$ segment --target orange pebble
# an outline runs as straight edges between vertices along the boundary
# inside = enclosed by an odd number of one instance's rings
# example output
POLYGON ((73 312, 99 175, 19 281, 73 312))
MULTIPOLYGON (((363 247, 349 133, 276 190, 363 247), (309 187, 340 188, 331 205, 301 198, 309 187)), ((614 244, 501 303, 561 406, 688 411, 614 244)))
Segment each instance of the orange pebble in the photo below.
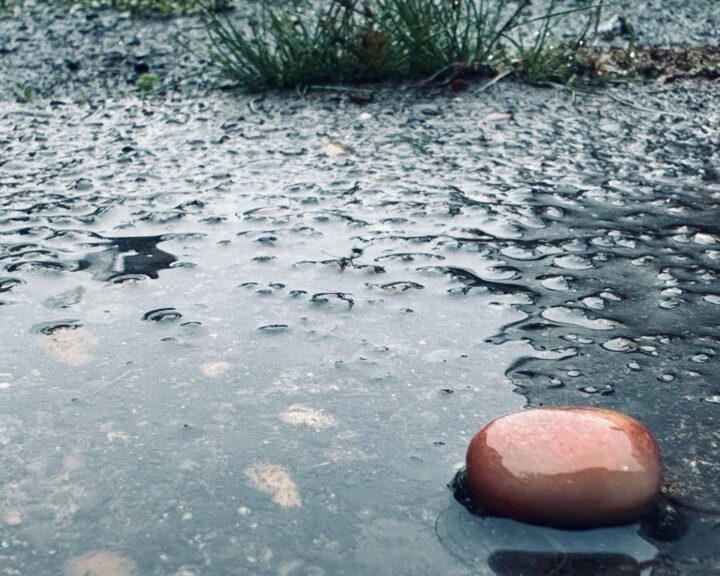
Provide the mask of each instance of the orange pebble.
POLYGON ((469 445, 466 462, 468 483, 473 500, 490 512, 530 523, 569 528, 585 528, 629 523, 639 519, 653 508, 660 494, 662 479, 662 462, 657 444, 650 431, 640 422, 619 412, 593 408, 557 407, 526 410, 501 417, 489 423, 476 434, 469 445))

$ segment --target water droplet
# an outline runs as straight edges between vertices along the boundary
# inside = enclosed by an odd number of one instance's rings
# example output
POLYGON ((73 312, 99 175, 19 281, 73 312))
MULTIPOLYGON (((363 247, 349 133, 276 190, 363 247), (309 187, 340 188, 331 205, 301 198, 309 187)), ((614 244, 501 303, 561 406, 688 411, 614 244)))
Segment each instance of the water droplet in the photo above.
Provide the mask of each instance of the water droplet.
POLYGON ((539 277, 540 283, 546 289, 554 291, 569 291, 571 287, 572 277, 568 276, 543 276, 539 277))
POLYGON ((718 242, 718 238, 712 234, 702 233, 698 233, 693 236, 693 241, 697 244, 705 245, 709 245, 714 244, 718 242))
POLYGON ((578 270, 589 269, 593 267, 591 260, 587 257, 576 254, 568 254, 570 255, 557 256, 553 261, 554 265, 560 268, 578 270))
POLYGON ((169 323, 177 320, 181 318, 182 314, 174 308, 169 307, 167 308, 159 308, 145 313, 142 317, 142 321, 152 321, 160 323, 169 323))
POLYGON ((23 284, 24 282, 21 280, 13 278, 0 278, 0 292, 8 292, 16 286, 23 284))
POLYGON ((286 324, 270 324, 268 325, 264 325, 257 328, 257 330, 269 333, 280 333, 289 330, 289 326, 286 324))
POLYGON ((600 387, 596 386, 590 386, 579 388, 579 390, 588 394, 595 395, 600 395, 605 396, 612 395, 615 391, 613 385, 605 385, 600 387))
POLYGON ((342 301, 347 304, 347 308, 352 308, 354 304, 354 300, 352 299, 351 295, 345 293, 337 292, 324 292, 322 293, 317 293, 312 296, 310 300, 312 303, 319 304, 328 304, 332 300, 338 300, 342 301))
POLYGON ((549 382, 548 386, 547 387, 551 389, 555 389, 564 387, 564 384, 562 380, 558 378, 552 378, 549 382))
POLYGON ((82 325, 78 320, 58 320, 56 321, 46 322, 38 324, 32 327, 31 332, 38 334, 51 335, 59 330, 75 330, 81 327, 82 325))
POLYGON ((587 308, 595 310, 603 310, 605 306, 605 303, 603 299, 599 297, 587 297, 580 300, 587 308))
POLYGON ((601 318, 591 318, 581 309, 558 306, 544 310, 541 315, 545 319, 562 324, 574 325, 579 326, 593 330, 611 330, 619 326, 617 322, 609 319, 601 318))
POLYGON ((389 292, 404 292, 410 290, 419 290, 424 288, 424 286, 418 283, 410 281, 399 281, 390 283, 381 286, 382 289, 389 292))
POLYGON ((681 304, 682 300, 677 298, 666 298, 668 299, 663 299, 658 302, 658 306, 663 309, 667 309, 668 310, 677 308, 681 304))
POLYGON ((607 341, 602 344, 602 347, 610 351, 617 352, 627 352, 633 350, 635 347, 635 343, 630 339, 623 337, 618 337, 607 341))
POLYGON ((519 260, 532 260, 537 257, 536 253, 532 250, 516 246, 511 245, 503 248, 499 251, 502 255, 512 259, 519 260))
POLYGON ((79 178, 74 184, 74 189, 80 191, 88 191, 93 189, 93 183, 91 179, 85 178, 79 178))
POLYGON ((5 269, 9 272, 25 271, 30 272, 58 272, 66 270, 68 266, 60 262, 50 261, 25 261, 7 265, 5 269))

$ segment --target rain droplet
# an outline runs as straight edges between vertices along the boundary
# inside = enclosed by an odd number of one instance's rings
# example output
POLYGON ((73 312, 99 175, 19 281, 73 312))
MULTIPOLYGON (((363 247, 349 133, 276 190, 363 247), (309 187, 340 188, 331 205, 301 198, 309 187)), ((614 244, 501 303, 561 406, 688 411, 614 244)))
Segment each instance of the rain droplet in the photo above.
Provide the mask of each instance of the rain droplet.
POLYGON ((75 330, 81 327, 82 325, 78 320, 59 320, 58 321, 46 322, 35 325, 31 329, 32 332, 38 334, 51 335, 57 331, 62 330, 75 330))
POLYGON ((617 352, 625 352, 633 350, 635 346, 633 341, 627 338, 623 337, 618 337, 607 341, 602 344, 602 347, 610 351, 617 352))
POLYGON ((382 289, 389 292, 396 292, 394 293, 404 292, 410 290, 419 290, 424 288, 424 286, 418 283, 410 281, 399 281, 390 283, 381 286, 382 289))
POLYGON ((323 293, 317 293, 312 296, 310 300, 312 303, 319 304, 327 304, 333 299, 339 300, 344 302, 347 304, 348 308, 352 308, 354 304, 354 301, 349 294, 338 292, 325 292, 323 293))
POLYGON ((585 297, 581 301, 587 308, 595 310, 603 310, 605 306, 605 303, 603 299, 599 297, 585 297))
POLYGON ((613 385, 605 385, 601 387, 589 386, 581 388, 579 390, 588 394, 595 395, 599 394, 603 396, 612 395, 615 391, 613 385))
POLYGON ((611 330, 618 327, 618 323, 612 320, 601 318, 592 319, 587 316, 584 311, 580 309, 559 306, 544 310, 541 315, 546 319, 558 323, 579 326, 593 330, 611 330))
POLYGON ((540 284, 545 288, 549 290, 556 291, 569 291, 571 287, 570 283, 574 278, 567 276, 545 276, 540 278, 540 284))
POLYGON ((142 321, 152 321, 160 323, 167 323, 175 321, 181 318, 182 314, 174 308, 168 307, 170 308, 161 308, 149 311, 142 316, 142 321))
POLYGON ((707 245, 715 244, 719 240, 715 236, 711 234, 702 233, 698 233, 694 235, 693 240, 696 244, 707 245))
POLYGON ((14 287, 24 283, 23 281, 18 279, 12 278, 0 278, 0 292, 6 292, 10 291, 14 287))
POLYGON ((593 267, 591 260, 589 258, 576 254, 568 254, 570 255, 556 256, 552 263, 559 268, 579 270, 585 269, 589 269, 593 267))
POLYGON ((257 328, 258 331, 266 332, 271 333, 280 333, 289 330, 289 326, 286 324, 271 324, 267 325, 264 325, 257 328))

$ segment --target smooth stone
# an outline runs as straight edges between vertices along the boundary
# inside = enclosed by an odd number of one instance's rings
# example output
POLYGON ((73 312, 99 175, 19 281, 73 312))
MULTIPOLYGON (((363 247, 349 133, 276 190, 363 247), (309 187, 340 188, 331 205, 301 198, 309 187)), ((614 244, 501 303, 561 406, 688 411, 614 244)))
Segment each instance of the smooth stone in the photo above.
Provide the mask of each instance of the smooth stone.
POLYGON ((474 436, 469 446, 466 459, 468 483, 474 502, 489 512, 529 523, 568 528, 586 528, 630 523, 641 518, 653 508, 660 494, 662 479, 662 461, 657 443, 650 431, 639 421, 618 412, 594 408, 556 407, 525 410, 501 417, 489 423, 474 436))

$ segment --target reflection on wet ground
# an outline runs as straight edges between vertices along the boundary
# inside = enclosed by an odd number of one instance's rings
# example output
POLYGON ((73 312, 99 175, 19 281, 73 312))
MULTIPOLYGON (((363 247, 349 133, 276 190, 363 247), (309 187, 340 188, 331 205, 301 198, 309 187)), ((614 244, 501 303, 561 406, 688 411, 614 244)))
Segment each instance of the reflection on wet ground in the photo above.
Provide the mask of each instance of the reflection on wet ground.
POLYGON ((720 88, 635 89, 642 109, 620 106, 606 97, 581 97, 505 85, 490 97, 435 101, 398 97, 355 109, 331 100, 210 100, 203 102, 8 105, 1 115, 0 216, 1 413, 0 562, 8 574, 73 574, 88 570, 157 575, 226 574, 436 574, 593 573, 588 566, 604 566, 610 574, 709 574, 720 561, 715 549, 720 511, 717 452, 720 245, 717 110, 710 107, 720 88), (455 502, 446 486, 463 459, 468 440, 483 422, 528 403, 597 405, 626 411, 654 429, 666 457, 668 496, 687 522, 687 535, 678 539, 634 527, 567 533, 472 516, 455 502))

